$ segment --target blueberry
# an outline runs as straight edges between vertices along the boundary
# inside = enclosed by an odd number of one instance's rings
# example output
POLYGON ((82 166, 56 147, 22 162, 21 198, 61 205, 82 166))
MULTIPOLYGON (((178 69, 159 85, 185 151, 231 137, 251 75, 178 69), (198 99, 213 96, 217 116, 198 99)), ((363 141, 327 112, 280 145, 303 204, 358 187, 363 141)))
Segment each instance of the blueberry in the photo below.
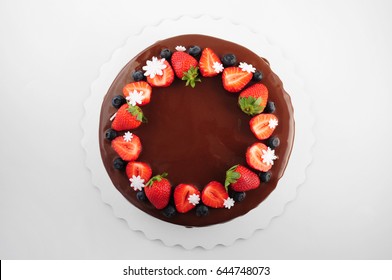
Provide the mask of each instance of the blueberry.
POLYGON ((139 71, 135 71, 132 75, 132 76, 134 80, 135 81, 139 81, 144 80, 145 76, 144 77, 144 72, 141 70, 137 70, 139 71))
POLYGON ((222 60, 221 60, 224 67, 234 66, 235 65, 237 61, 236 60, 236 56, 233 54, 227 54, 223 56, 222 60))
POLYGON ((268 101, 265 108, 264 109, 264 113, 272 113, 274 112, 276 108, 275 107, 275 103, 271 101, 268 101))
POLYGON ((169 60, 171 57, 172 53, 169 49, 165 48, 166 49, 162 49, 162 51, 160 53, 161 58, 166 58, 164 59, 169 60))
POLYGON ((136 194, 136 198, 140 201, 146 201, 147 199, 147 198, 144 191, 142 190, 143 191, 138 191, 136 194))
POLYGON ((270 137, 267 142, 267 145, 271 148, 273 149, 279 146, 280 144, 280 139, 276 136, 272 136, 274 137, 270 137))
POLYGON ((234 201, 239 202, 243 201, 245 199, 246 195, 246 193, 244 192, 235 192, 234 191, 233 196, 234 201))
POLYGON ((198 46, 193 46, 189 48, 188 52, 191 56, 195 57, 199 56, 201 52, 201 48, 198 46))
POLYGON ((126 162, 124 161, 120 158, 116 158, 113 162, 113 167, 118 170, 124 170, 126 165, 126 162))
POLYGON ((259 177, 262 182, 269 182, 271 178, 271 172, 267 171, 268 172, 261 172, 259 173, 259 177))
POLYGON ((207 206, 200 204, 202 205, 198 205, 196 208, 196 215, 199 216, 199 217, 208 215, 208 213, 209 211, 207 206))
POLYGON ((253 78, 252 76, 253 81, 256 81, 257 82, 262 80, 263 76, 261 72, 257 70, 253 73, 253 78))
POLYGON ((114 130, 110 128, 106 130, 105 133, 105 137, 106 139, 111 141, 112 140, 117 137, 117 132, 114 130))
POLYGON ((120 108, 122 105, 126 103, 126 101, 124 97, 120 95, 116 95, 118 96, 114 96, 112 100, 112 106, 116 108, 120 108))
POLYGON ((164 208, 163 212, 162 212, 165 217, 169 218, 173 217, 176 213, 176 211, 175 207, 169 204, 166 208, 164 208))

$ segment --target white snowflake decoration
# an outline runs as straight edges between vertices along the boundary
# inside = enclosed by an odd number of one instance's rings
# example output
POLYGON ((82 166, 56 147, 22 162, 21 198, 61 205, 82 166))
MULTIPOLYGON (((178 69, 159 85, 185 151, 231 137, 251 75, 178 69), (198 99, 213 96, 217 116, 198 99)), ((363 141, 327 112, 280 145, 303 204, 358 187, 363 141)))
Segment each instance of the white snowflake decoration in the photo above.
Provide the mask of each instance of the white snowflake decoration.
POLYGON ((137 92, 139 91, 135 90, 134 91, 129 93, 129 94, 126 98, 127 101, 130 105, 135 106, 138 104, 142 104, 143 98, 144 100, 143 91, 137 92))
POLYGON ((130 186, 136 191, 141 191, 144 186, 145 186, 144 182, 145 180, 140 177, 140 175, 137 176, 133 175, 131 176, 133 177, 128 180, 131 182, 130 186))
POLYGON ((144 76, 148 76, 153 79, 156 75, 162 76, 163 75, 163 71, 161 71, 167 67, 165 63, 164 64, 165 58, 159 59, 156 57, 152 57, 152 60, 147 60, 146 63, 148 65, 146 65, 141 68, 145 71, 144 76))
POLYGON ((273 129, 276 128, 277 124, 278 126, 278 120, 274 118, 270 119, 268 124, 269 128, 273 129))
POLYGON ((188 199, 189 203, 193 204, 191 205, 195 205, 199 204, 200 200, 200 196, 197 194, 193 194, 189 196, 188 199))
POLYGON ((229 209, 234 206, 235 200, 234 202, 233 198, 230 198, 230 197, 224 200, 224 207, 228 209, 229 209))
POLYGON ((217 73, 223 72, 224 68, 222 64, 218 62, 214 62, 212 68, 213 66, 214 71, 217 73))
POLYGON ((132 140, 133 136, 133 135, 132 133, 128 131, 129 132, 125 132, 125 134, 123 136, 124 141, 126 142, 130 142, 132 140))
POLYGON ((174 48, 178 51, 182 52, 186 51, 186 48, 185 47, 180 45, 181 46, 177 46, 174 48))
POLYGON ((256 71, 256 67, 255 69, 251 64, 248 64, 244 62, 240 62, 239 67, 243 70, 241 71, 245 71, 249 73, 254 73, 256 71))
POLYGON ((277 157, 275 154, 275 150, 271 150, 270 146, 269 148, 268 146, 267 150, 262 150, 262 156, 261 156, 263 163, 267 164, 269 166, 274 164, 274 160, 278 158, 277 157))

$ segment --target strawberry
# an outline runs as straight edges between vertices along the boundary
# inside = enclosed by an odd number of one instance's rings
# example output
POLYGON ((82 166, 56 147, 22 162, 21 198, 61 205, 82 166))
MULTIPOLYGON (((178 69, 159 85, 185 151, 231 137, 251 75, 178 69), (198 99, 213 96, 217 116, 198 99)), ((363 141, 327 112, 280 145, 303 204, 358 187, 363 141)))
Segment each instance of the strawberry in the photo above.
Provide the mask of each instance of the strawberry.
POLYGON ((255 143, 247 149, 246 156, 246 160, 249 166, 257 170, 265 172, 270 170, 273 164, 273 159, 274 161, 277 157, 275 155, 274 150, 272 150, 262 143, 255 143))
POLYGON ((249 115, 255 115, 261 113, 264 109, 267 103, 268 97, 268 90, 266 86, 260 83, 251 86, 242 91, 239 96, 238 103, 240 107, 243 112, 249 115))
POLYGON ((143 162, 132 161, 128 163, 126 167, 126 173, 129 179, 131 179, 134 177, 132 176, 139 177, 144 180, 144 183, 147 183, 151 177, 152 173, 151 167, 147 163, 143 162))
POLYGON ((253 189, 258 188, 260 184, 260 180, 256 173, 241 165, 236 165, 232 167, 226 172, 225 188, 226 187, 230 185, 233 190, 239 192, 247 191, 253 189))
POLYGON ((163 62, 166 66, 167 67, 163 69, 163 74, 161 75, 155 75, 153 79, 149 76, 147 76, 147 81, 151 86, 156 87, 167 87, 171 85, 174 80, 174 74, 173 69, 168 62, 169 61, 164 60, 163 62))
POLYGON ((196 83, 202 81, 198 77, 198 63, 196 59, 187 53, 181 51, 177 51, 172 54, 171 61, 172 66, 177 77, 181 79, 186 81, 186 86, 191 85, 191 87, 195 87, 196 83))
POLYGON ((254 135, 260 140, 266 139, 270 137, 278 124, 278 120, 276 116, 272 114, 259 114, 251 119, 249 123, 250 124, 250 128, 254 135))
POLYGON ((202 191, 202 200, 204 204, 210 207, 215 208, 223 208, 224 206, 224 201, 229 198, 229 196, 227 190, 222 184, 216 181, 212 181, 206 185, 202 191))
POLYGON ((127 102, 134 106, 137 105, 142 106, 147 104, 150 102, 152 90, 151 86, 146 82, 142 81, 137 81, 139 82, 133 82, 128 84, 124 86, 123 90, 123 94, 127 100, 127 102))
POLYGON ((112 129, 119 131, 134 129, 140 126, 142 122, 146 122, 146 120, 140 107, 136 106, 131 106, 128 104, 123 104, 118 110, 113 121, 111 125, 112 129))
POLYGON ((228 91, 231 92, 238 92, 242 90, 249 82, 252 79, 253 75, 251 72, 248 72, 243 70, 239 67, 229 67, 224 69, 222 76, 223 87, 228 91))
POLYGON ((174 193, 174 200, 175 206, 178 212, 181 213, 185 213, 189 211, 195 207, 199 202, 200 198, 200 192, 194 185, 186 184, 180 184, 175 188, 174 193))
POLYGON ((200 72, 203 77, 212 77, 218 75, 222 70, 223 72, 223 66, 218 56, 209 48, 205 48, 202 53, 201 56, 199 63, 200 72), (218 68, 220 64, 221 68, 218 68))
POLYGON ((168 174, 166 173, 161 174, 163 175, 157 175, 153 177, 148 181, 144 190, 147 197, 154 207, 158 209, 162 209, 166 207, 168 205, 170 198, 171 188, 171 184, 166 178, 168 174))
POLYGON ((141 144, 140 139, 137 135, 133 134, 131 139, 127 141, 124 136, 119 136, 112 140, 111 145, 112 147, 117 153, 121 158, 122 160, 127 161, 132 161, 136 160, 139 156, 142 148, 141 144))

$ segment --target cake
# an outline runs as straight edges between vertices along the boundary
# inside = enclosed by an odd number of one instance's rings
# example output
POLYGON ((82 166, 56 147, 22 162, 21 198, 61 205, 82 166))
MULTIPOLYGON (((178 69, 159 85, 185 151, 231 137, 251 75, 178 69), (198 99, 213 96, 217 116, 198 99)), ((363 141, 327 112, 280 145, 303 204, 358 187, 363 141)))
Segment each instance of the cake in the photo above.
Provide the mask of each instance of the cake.
POLYGON ((268 61, 245 47, 232 42, 205 35, 189 34, 161 40, 150 46, 131 59, 119 73, 106 93, 101 106, 99 130, 99 144, 103 164, 115 188, 134 206, 157 219, 188 227, 200 227, 223 223, 244 215, 264 201, 277 186, 278 181, 283 175, 289 159, 294 139, 294 122, 292 105, 280 79, 271 69, 268 61))

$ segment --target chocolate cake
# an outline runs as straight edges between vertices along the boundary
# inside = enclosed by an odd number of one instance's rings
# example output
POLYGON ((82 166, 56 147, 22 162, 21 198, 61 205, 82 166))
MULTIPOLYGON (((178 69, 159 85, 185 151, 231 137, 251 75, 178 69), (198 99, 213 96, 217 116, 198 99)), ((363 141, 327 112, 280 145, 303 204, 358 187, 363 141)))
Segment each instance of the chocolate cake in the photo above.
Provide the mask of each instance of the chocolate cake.
POLYGON ((294 139, 294 125, 293 110, 290 99, 277 75, 273 73, 267 60, 240 45, 210 36, 192 34, 177 36, 159 41, 145 49, 129 61, 114 80, 102 103, 98 136, 102 160, 114 187, 134 206, 154 217, 172 223, 189 227, 197 227, 223 223, 245 214, 262 203, 277 186, 278 181, 282 177, 289 159, 294 139))

